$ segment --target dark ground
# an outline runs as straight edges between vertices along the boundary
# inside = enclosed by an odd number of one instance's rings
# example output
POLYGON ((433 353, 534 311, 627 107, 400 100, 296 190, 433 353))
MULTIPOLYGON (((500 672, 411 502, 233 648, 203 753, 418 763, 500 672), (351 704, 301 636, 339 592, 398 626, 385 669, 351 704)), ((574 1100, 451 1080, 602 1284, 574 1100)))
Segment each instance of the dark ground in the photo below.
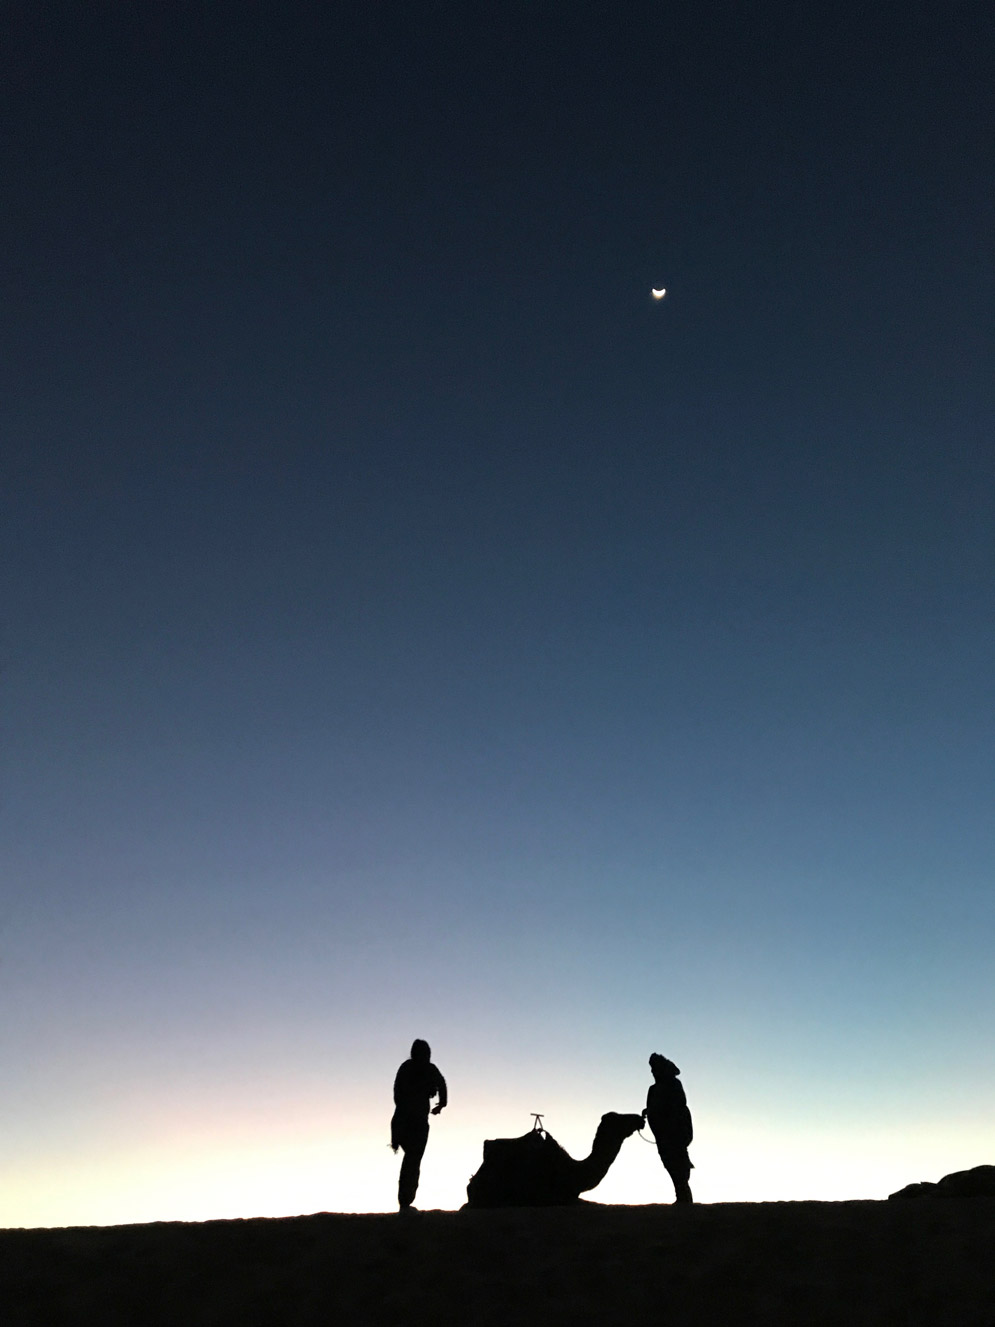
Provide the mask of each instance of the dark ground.
POLYGON ((995 1327, 995 1198, 964 1198, 906 1202, 722 1204, 681 1208, 582 1206, 564 1209, 418 1213, 407 1216, 322 1214, 296 1218, 0 1231, 0 1321, 3 1327, 174 1324, 186 1327, 307 1327, 311 1324, 432 1324, 436 1327, 525 1327, 555 1324, 906 1324, 910 1327, 995 1327))

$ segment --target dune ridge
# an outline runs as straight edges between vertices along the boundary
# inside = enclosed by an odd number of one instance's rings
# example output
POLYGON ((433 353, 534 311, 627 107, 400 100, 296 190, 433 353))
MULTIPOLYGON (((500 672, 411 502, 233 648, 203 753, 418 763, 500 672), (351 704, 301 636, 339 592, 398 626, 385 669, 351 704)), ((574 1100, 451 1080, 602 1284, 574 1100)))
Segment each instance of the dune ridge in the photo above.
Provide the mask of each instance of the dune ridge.
POLYGON ((583 1203, 567 1208, 354 1215, 323 1213, 301 1217, 0 1231, 0 1281, 6 1327, 98 1323, 103 1327, 183 1324, 187 1327, 307 1327, 311 1324, 457 1324, 468 1327, 630 1323, 647 1319, 675 1324, 956 1324, 960 1327, 991 1327, 995 1320, 995 1197, 966 1197, 907 1203, 868 1201, 622 1207, 583 1203))

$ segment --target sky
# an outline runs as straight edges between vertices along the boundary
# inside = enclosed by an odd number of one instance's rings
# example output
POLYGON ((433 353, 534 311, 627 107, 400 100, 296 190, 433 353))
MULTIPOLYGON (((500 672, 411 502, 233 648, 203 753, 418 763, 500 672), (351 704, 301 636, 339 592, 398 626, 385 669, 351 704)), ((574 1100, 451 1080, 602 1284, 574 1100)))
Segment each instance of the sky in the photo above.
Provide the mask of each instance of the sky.
MULTIPOLYGON (((0 431, 0 1226, 41 1226, 394 1209, 398 1163, 388 1148, 392 1075, 420 1036, 449 1082, 450 1106, 433 1124, 418 1205, 457 1209, 486 1139, 524 1134, 535 1110, 572 1155, 585 1156, 602 1112, 642 1109, 654 1050, 678 1062, 695 1122, 693 1190, 701 1202, 881 1198, 907 1183, 995 1160, 992 948, 995 511, 991 8, 979 3, 480 3, 476 0, 35 4, 13 0, 3 14, 0 431)), ((673 1194, 654 1150, 632 1137, 594 1199, 665 1203, 673 1194)))

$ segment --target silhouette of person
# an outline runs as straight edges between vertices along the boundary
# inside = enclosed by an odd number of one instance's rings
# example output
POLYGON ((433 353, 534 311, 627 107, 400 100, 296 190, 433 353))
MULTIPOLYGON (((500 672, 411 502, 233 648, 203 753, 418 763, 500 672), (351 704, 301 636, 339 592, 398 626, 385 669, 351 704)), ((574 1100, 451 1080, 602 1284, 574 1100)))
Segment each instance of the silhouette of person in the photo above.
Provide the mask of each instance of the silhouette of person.
POLYGON ((683 1087, 678 1078, 680 1071, 676 1065, 664 1056, 654 1053, 648 1058, 654 1081, 649 1089, 644 1114, 653 1133, 660 1158, 674 1185, 676 1203, 692 1203, 693 1199, 689 1184, 690 1171, 693 1167, 687 1149, 693 1138, 693 1126, 683 1087))
POLYGON ((428 1141, 430 1100, 438 1095, 438 1102, 430 1112, 436 1116, 446 1107, 448 1100, 447 1086, 443 1075, 431 1061, 431 1051, 428 1043, 418 1038, 411 1045, 410 1058, 400 1065, 395 1078, 393 1090, 395 1109, 391 1122, 391 1146, 395 1153, 400 1147, 404 1153, 399 1176, 398 1201, 401 1212, 410 1209, 417 1191, 420 1175, 420 1164, 428 1141))

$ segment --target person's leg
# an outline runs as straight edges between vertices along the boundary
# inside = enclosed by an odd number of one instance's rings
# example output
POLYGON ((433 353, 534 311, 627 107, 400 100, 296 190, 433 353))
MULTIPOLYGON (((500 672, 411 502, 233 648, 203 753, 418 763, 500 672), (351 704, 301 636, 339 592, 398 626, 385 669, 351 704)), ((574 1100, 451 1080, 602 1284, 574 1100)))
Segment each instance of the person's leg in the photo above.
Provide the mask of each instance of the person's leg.
POLYGON ((404 1154, 400 1171, 398 1191, 398 1199, 399 1207, 404 1208, 410 1207, 414 1200, 420 1179, 420 1164, 428 1140, 428 1121, 421 1127, 414 1127, 407 1129, 401 1143, 404 1154))
POLYGON ((693 1199, 689 1184, 691 1165, 686 1149, 672 1148, 665 1148, 658 1145, 658 1151, 664 1166, 674 1185, 675 1193, 675 1202, 680 1203, 692 1203, 693 1199))
POLYGON ((675 1188, 675 1199, 676 1203, 685 1204, 689 1204, 693 1203, 693 1198, 689 1183, 689 1172, 684 1171, 670 1172, 675 1188))

